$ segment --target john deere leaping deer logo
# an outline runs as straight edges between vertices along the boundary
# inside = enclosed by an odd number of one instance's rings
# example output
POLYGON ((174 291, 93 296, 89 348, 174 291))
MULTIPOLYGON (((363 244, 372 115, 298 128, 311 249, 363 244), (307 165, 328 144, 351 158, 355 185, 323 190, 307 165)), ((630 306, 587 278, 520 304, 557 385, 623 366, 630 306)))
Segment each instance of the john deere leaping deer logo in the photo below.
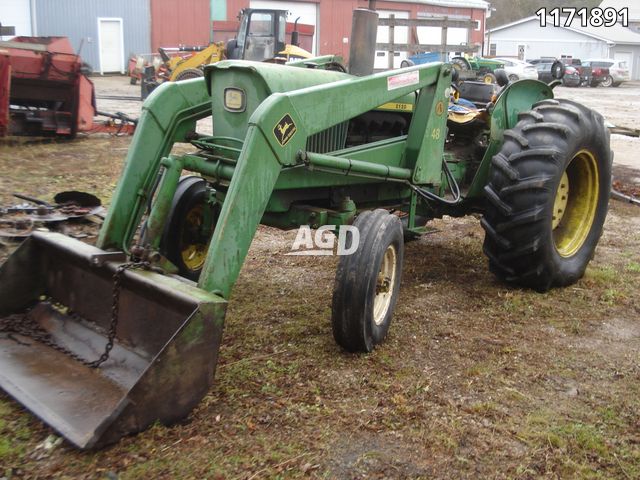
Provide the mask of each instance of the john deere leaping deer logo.
POLYGON ((276 138, 280 145, 284 147, 289 141, 293 137, 297 130, 296 126, 289 114, 285 114, 282 118, 276 125, 273 131, 276 138))

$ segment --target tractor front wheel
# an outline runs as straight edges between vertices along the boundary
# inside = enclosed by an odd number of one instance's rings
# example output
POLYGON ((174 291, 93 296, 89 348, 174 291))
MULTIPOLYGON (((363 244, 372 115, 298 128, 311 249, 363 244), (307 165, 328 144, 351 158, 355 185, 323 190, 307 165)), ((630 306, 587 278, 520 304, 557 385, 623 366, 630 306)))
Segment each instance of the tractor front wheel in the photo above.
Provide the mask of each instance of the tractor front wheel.
POLYGON ((187 176, 180 179, 162 237, 160 250, 163 255, 178 267, 180 275, 194 281, 198 280, 208 252, 209 244, 219 213, 219 209, 208 202, 208 192, 205 179, 194 176, 187 176))
MULTIPOLYGON (((398 297, 401 279, 404 247, 402 224, 399 218, 382 209, 364 212, 357 217, 353 225, 359 231, 359 243, 354 253, 340 257, 335 282, 332 305, 332 320, 333 334, 336 342, 346 350, 352 352, 371 352, 375 346, 383 341, 387 334, 398 297)), ((346 248, 350 248, 354 239, 353 233, 347 233, 346 248)))
POLYGON ((566 286, 581 278, 600 238, 608 206, 611 182, 611 153, 609 145, 609 135, 601 115, 577 103, 564 100, 545 100, 535 105, 533 110, 521 114, 515 128, 504 132, 504 143, 499 153, 493 157, 485 192, 488 202, 482 223, 485 233, 484 250, 489 259, 490 269, 500 278, 506 281, 544 291, 556 286, 566 286))

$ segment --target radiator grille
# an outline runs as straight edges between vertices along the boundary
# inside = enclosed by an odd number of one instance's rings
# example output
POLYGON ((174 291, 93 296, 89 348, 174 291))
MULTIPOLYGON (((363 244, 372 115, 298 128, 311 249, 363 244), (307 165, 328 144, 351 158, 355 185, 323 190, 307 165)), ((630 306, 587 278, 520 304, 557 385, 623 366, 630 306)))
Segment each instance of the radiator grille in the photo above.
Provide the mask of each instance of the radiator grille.
POLYGON ((312 135, 307 138, 306 149, 308 151, 316 153, 327 153, 345 148, 347 134, 348 122, 344 122, 312 135))

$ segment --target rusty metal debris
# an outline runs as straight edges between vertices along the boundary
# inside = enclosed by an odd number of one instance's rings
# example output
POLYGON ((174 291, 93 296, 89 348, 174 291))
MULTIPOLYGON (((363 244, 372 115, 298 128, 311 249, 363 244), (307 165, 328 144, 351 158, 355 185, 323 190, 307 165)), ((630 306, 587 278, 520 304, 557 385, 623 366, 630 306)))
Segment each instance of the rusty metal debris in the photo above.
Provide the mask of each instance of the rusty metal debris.
POLYGON ((4 208, 0 208, 0 238, 5 238, 19 240, 26 238, 37 228, 44 227, 55 229, 57 225, 68 220, 89 219, 94 221, 101 218, 104 211, 100 199, 86 192, 68 191, 58 193, 54 198, 55 204, 50 204, 43 200, 23 194, 15 193, 15 197, 26 201, 4 208))

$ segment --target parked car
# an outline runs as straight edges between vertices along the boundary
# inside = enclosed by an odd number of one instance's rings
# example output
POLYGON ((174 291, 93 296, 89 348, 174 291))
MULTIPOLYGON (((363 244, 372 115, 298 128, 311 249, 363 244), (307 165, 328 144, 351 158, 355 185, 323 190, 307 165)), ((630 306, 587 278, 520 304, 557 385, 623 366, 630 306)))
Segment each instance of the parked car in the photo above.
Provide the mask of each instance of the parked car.
POLYGON ((526 62, 535 65, 542 63, 547 63, 552 64, 557 59, 554 57, 540 57, 542 58, 534 59, 527 59, 526 62))
POLYGON ((534 65, 518 59, 506 58, 495 58, 493 59, 504 63, 503 69, 505 70, 509 78, 509 80, 514 81, 521 79, 538 79, 538 73, 534 65))
POLYGON ((538 75, 538 80, 548 83, 562 78, 565 72, 565 68, 563 64, 555 59, 551 59, 536 63, 535 65, 538 75))
POLYGON ((594 65, 599 62, 582 61, 583 65, 591 67, 592 73, 592 79, 590 85, 592 87, 596 87, 604 83, 608 83, 610 75, 609 68, 594 65))
POLYGON ((589 59, 584 63, 588 62, 593 67, 607 68, 610 72, 602 81, 601 85, 605 87, 618 87, 624 82, 630 80, 629 69, 627 62, 622 60, 608 59, 589 59))
POLYGON ((568 57, 559 59, 566 66, 570 66, 574 68, 578 71, 580 78, 580 86, 586 86, 591 85, 592 79, 592 70, 590 66, 586 66, 582 63, 580 59, 568 57))
POLYGON ((566 66, 564 75, 562 79, 563 85, 569 87, 577 87, 581 86, 582 82, 581 76, 577 68, 570 66, 566 66))

